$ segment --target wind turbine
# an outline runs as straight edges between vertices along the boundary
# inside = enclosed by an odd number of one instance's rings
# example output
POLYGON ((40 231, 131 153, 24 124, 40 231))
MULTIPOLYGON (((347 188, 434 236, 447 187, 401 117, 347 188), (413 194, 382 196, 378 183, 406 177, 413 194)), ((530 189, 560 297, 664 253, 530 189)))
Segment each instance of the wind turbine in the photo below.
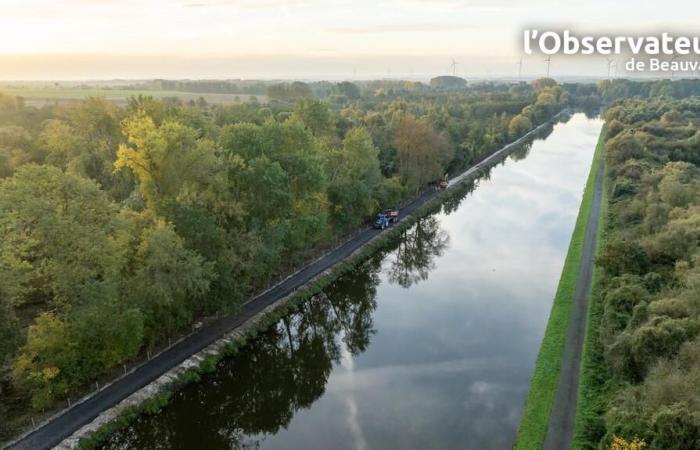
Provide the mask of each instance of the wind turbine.
POLYGON ((551 56, 549 56, 544 60, 546 63, 546 67, 547 67, 546 71, 546 75, 549 79, 551 61, 551 56))
POLYGON ((518 80, 520 81, 522 77, 522 69, 523 61, 522 56, 517 64, 518 66, 518 80))
POLYGON ((456 67, 459 63, 453 58, 452 57, 452 62, 451 67, 453 74, 453 76, 456 76, 456 67))

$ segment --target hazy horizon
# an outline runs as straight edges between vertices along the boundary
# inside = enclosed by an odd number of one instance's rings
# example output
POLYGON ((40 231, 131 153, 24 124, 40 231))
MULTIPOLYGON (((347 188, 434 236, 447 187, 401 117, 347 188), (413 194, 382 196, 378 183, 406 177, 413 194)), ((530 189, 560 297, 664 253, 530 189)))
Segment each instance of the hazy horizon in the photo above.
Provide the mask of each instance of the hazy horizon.
MULTIPOLYGON (((581 5, 555 0, 468 0, 350 1, 326 2, 318 0, 195 0, 142 2, 133 0, 66 0, 59 2, 44 0, 0 0, 0 80, 78 80, 167 78, 316 79, 425 78, 452 73, 452 58, 458 62, 454 74, 468 78, 515 77, 518 73, 517 63, 522 56, 521 31, 530 26, 567 27, 588 33, 607 31, 622 33, 693 30, 700 5, 689 1, 676 2, 674 7, 659 8, 653 1, 625 1, 614 4, 596 0, 581 5)), ((581 76, 605 77, 606 61, 601 57, 580 58, 553 58, 551 73, 552 77, 581 76)), ((546 74, 542 56, 523 57, 522 77, 531 78, 546 74)))

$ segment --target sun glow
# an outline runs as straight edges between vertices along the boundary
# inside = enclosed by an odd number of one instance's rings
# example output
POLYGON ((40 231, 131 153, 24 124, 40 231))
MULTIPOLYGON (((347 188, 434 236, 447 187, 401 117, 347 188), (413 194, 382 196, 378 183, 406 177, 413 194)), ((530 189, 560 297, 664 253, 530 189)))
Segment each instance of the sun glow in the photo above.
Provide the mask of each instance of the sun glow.
MULTIPOLYGON (((0 78, 36 78, 49 62, 61 63, 60 77, 109 76, 212 76, 253 74, 275 76, 281 74, 318 76, 331 73, 356 73, 360 76, 406 76, 448 71, 451 57, 466 61, 460 68, 463 74, 513 74, 515 59, 521 52, 520 44, 522 28, 534 22, 597 28, 608 26, 637 28, 648 26, 650 17, 676 28, 692 29, 691 24, 678 21, 677 7, 659 11, 653 2, 623 2, 613 5, 597 0, 582 5, 560 4, 554 0, 495 0, 384 0, 330 1, 312 0, 153 0, 149 1, 117 0, 0 0, 0 78), (161 63, 161 72, 154 66, 153 59, 161 63), (582 18, 571 25, 570 17, 582 18), (192 66, 194 60, 202 63, 200 67, 192 66)), ((686 1, 683 17, 697 17, 700 13, 700 3, 686 1)), ((540 73, 542 63, 538 60, 525 68, 524 72, 540 73)), ((580 74, 580 68, 559 64, 559 69, 580 74)))

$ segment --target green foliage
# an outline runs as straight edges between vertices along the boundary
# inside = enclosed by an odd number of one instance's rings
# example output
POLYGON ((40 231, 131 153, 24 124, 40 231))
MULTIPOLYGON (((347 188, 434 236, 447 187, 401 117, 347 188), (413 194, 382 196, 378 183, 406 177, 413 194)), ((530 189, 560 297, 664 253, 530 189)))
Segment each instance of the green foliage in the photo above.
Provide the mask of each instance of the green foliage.
POLYGON ((56 114, 56 118, 46 121, 39 137, 41 155, 45 155, 45 162, 94 180, 114 197, 119 200, 127 196, 133 187, 130 179, 120 174, 115 174, 112 169, 116 148, 122 139, 120 122, 123 112, 113 104, 102 98, 88 97, 85 101, 65 106, 56 114))
POLYGON ((318 99, 301 99, 297 103, 292 118, 300 121, 311 131, 314 136, 328 136, 334 132, 334 125, 330 110, 327 104, 318 99))
POLYGON ((345 96, 350 100, 356 100, 360 98, 361 92, 359 87, 355 84, 351 82, 345 81, 338 84, 336 88, 340 94, 345 96))
POLYGON ((596 259, 596 263, 607 271, 611 276, 618 276, 624 273, 637 274, 641 274, 645 272, 649 266, 648 257, 644 249, 639 243, 626 240, 619 238, 611 238, 606 244, 596 259))
POLYGON ((626 388, 611 399, 606 418, 608 432, 603 439, 604 443, 609 442, 614 434, 630 436, 636 435, 644 438, 651 449, 672 449, 676 450, 696 448, 700 445, 700 413, 698 413, 700 376, 698 353, 698 341, 690 341, 684 345, 677 361, 663 361, 651 371, 642 384, 626 388))
POLYGON ((409 115, 400 118, 394 127, 394 144, 397 150, 396 161, 396 166, 398 170, 398 175, 409 190, 415 192, 428 183, 440 179, 453 154, 444 136, 436 132, 428 120, 424 119, 417 119, 409 115))
POLYGON ((141 194, 150 209, 159 213, 163 212, 166 203, 175 199, 187 189, 206 183, 214 170, 216 159, 212 145, 206 140, 198 140, 196 131, 175 121, 166 121, 157 127, 152 118, 140 111, 136 116, 124 120, 124 130, 130 146, 122 144, 119 148, 114 166, 116 169, 129 168, 137 177, 141 194))
POLYGON ((326 230, 327 207, 326 180, 323 165, 323 146, 302 123, 290 120, 281 124, 269 121, 262 125, 240 124, 224 127, 221 133, 220 144, 226 159, 234 162, 228 174, 229 188, 242 203, 247 215, 246 226, 260 235, 267 243, 267 247, 260 249, 263 266, 256 269, 260 273, 271 273, 282 255, 292 262, 299 256, 299 250, 308 248, 322 237, 326 230))
POLYGON ((378 151, 373 144, 370 134, 364 128, 356 128, 349 131, 344 138, 342 148, 331 152, 327 155, 326 169, 327 177, 329 181, 328 196, 331 203, 331 212, 334 222, 341 227, 346 228, 359 225, 364 217, 371 216, 380 206, 377 201, 377 196, 382 177, 379 166, 378 151))
POLYGON ((135 261, 137 268, 129 284, 130 291, 127 295, 133 303, 146 313, 148 335, 151 341, 163 333, 170 333, 189 324, 194 313, 201 309, 197 303, 208 291, 213 274, 213 264, 205 261, 200 255, 184 248, 184 243, 171 226, 159 221, 151 228, 145 231, 136 250, 135 261))
POLYGON ((116 208, 94 182, 49 166, 25 165, 18 169, 14 176, 0 181, 0 284, 3 292, 14 305, 44 303, 54 307, 64 308, 89 302, 95 295, 106 296, 114 289, 119 266, 118 253, 109 235, 113 231, 116 208))
POLYGON ((310 97, 312 94, 311 89, 307 83, 296 81, 291 83, 282 83, 270 85, 267 89, 267 94, 270 98, 277 99, 294 99, 306 97, 310 97))
POLYGON ((520 136, 532 129, 532 124, 529 118, 521 114, 520 114, 512 118, 508 127, 508 131, 510 135, 515 137, 520 136))
POLYGON ((15 364, 13 376, 17 384, 32 391, 32 405, 37 409, 43 409, 47 406, 56 398, 67 394, 72 387, 80 380, 77 364, 78 357, 78 350, 74 342, 72 342, 68 325, 51 313, 44 313, 37 317, 35 324, 30 327, 27 334, 27 341, 15 364))
MULTIPOLYGON (((700 447, 699 355, 700 311, 698 281, 700 254, 700 224, 698 186, 697 128, 700 123, 698 100, 693 98, 679 101, 648 99, 627 100, 609 107, 605 118, 614 130, 605 145, 610 199, 609 214, 609 237, 597 260, 601 272, 597 297, 599 326, 586 355, 606 375, 601 378, 582 378, 582 392, 588 392, 600 419, 582 420, 577 429, 579 448, 608 448, 615 437, 644 439, 649 449, 683 449, 700 447)), ((630 88, 634 85, 617 83, 604 87, 609 94, 613 89, 630 88)), ((653 84, 653 89, 673 91, 669 83, 653 84)))

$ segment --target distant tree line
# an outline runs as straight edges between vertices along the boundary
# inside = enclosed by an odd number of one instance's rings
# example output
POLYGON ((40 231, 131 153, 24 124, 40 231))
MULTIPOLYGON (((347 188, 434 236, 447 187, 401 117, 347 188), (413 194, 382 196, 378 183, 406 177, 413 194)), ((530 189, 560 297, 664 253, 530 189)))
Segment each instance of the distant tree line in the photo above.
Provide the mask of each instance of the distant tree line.
POLYGON ((255 80, 177 80, 156 79, 129 85, 128 88, 139 90, 159 90, 198 93, 237 94, 258 95, 265 94, 268 82, 255 80))

